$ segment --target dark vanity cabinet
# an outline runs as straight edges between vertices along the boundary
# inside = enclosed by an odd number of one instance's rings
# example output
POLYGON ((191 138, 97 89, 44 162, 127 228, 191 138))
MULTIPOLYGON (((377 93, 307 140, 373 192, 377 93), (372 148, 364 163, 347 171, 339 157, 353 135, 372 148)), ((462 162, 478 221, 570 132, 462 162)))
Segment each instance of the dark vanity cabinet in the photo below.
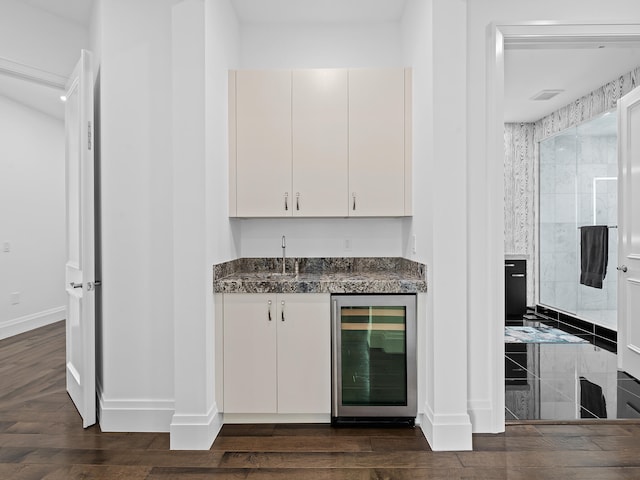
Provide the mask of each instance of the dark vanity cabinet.
POLYGON ((505 316, 506 320, 521 320, 523 315, 526 313, 527 295, 526 260, 520 259, 518 260, 505 260, 505 316))

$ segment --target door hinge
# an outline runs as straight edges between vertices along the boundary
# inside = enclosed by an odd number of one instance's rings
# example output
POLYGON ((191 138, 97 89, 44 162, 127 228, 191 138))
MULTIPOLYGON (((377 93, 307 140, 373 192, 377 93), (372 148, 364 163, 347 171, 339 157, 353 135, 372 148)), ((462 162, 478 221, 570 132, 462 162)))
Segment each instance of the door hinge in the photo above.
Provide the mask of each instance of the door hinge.
POLYGON ((88 121, 88 150, 91 150, 92 148, 92 128, 91 121, 88 121))

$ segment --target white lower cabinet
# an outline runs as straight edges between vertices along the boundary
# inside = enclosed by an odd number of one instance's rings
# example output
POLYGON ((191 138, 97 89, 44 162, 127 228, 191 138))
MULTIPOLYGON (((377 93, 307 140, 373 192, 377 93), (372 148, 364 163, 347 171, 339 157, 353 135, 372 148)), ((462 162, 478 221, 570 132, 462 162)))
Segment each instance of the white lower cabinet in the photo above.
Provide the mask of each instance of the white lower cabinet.
POLYGON ((330 294, 223 294, 224 355, 223 380, 224 412, 234 414, 330 414, 331 384, 330 294))

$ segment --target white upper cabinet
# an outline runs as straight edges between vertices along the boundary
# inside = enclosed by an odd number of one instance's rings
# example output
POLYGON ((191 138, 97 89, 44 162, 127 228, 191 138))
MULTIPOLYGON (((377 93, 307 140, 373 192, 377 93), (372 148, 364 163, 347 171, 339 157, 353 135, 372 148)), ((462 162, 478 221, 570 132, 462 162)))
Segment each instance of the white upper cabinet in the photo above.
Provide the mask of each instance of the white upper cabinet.
POLYGON ((292 216, 317 217, 376 216, 411 216, 411 72, 398 68, 387 69, 310 69, 289 71, 275 70, 230 72, 229 134, 230 140, 230 217, 269 217, 292 216))
POLYGON ((356 69, 349 71, 349 185, 351 197, 350 216, 404 216, 404 177, 405 118, 404 69, 356 69))
POLYGON ((241 217, 284 216, 291 216, 291 177, 292 173, 291 114, 291 70, 263 70, 257 71, 241 70, 236 72, 236 127, 235 131, 236 141, 236 215, 241 217))
POLYGON ((293 152, 293 174, 294 216, 347 216, 348 180, 348 105, 347 96, 348 84, 347 69, 314 69, 312 70, 294 70, 292 86, 293 152))

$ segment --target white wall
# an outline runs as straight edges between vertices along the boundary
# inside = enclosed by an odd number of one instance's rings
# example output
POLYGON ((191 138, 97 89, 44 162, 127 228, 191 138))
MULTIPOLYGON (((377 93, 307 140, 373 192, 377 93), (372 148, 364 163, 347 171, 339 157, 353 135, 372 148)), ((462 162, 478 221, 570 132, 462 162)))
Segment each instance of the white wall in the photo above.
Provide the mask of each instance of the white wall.
POLYGON ((466 177, 466 99, 464 94, 466 77, 466 55, 465 32, 466 2, 446 0, 408 1, 404 16, 404 54, 413 68, 413 102, 414 214, 412 223, 407 226, 409 243, 405 243, 405 256, 426 263, 428 287, 426 317, 418 321, 425 321, 426 365, 427 370, 425 403, 420 410, 424 412, 423 428, 433 450, 471 449, 471 424, 467 412, 466 319, 467 315, 466 296, 466 198, 464 185, 466 177), (413 234, 418 247, 415 255, 410 252, 413 234))
POLYGON ((102 208, 103 323, 102 328, 103 369, 99 395, 101 428, 106 431, 167 430, 174 409, 173 278, 173 191, 171 54, 172 0, 111 0, 101 2, 100 25, 101 34, 100 101, 101 118, 102 208))
MULTIPOLYGON (((239 68, 335 68, 358 67, 405 67, 402 51, 402 31, 400 23, 358 24, 351 23, 329 24, 303 24, 270 23, 266 24, 242 24, 240 30, 239 68)), ((287 254, 293 256, 311 257, 378 256, 403 256, 403 247, 407 242, 405 233, 407 220, 399 219, 368 218, 364 219, 274 219, 262 220, 254 219, 232 220, 239 242, 239 257, 276 257, 281 255, 281 235, 287 235, 287 254), (345 248, 345 238, 352 239, 351 249, 345 248)))
POLYGON ((65 164, 64 123, 58 119, 49 116, 0 95, 0 334, 0 339, 65 318, 66 296, 64 286, 65 243, 65 164), (10 296, 14 292, 19 292, 20 303, 12 306, 10 296), (10 252, 4 252, 4 242, 9 242, 10 252))
POLYGON ((240 31, 240 68, 339 68, 372 67, 403 67, 401 24, 393 22, 368 24, 358 23, 335 23, 289 24, 285 23, 243 24, 240 31))
POLYGON ((434 360, 433 349, 425 347, 432 344, 433 330, 432 325, 428 322, 433 316, 433 303, 431 299, 433 288, 432 266, 433 262, 433 215, 434 201, 431 183, 433 168, 433 156, 431 150, 433 143, 433 76, 433 41, 432 26, 433 20, 431 3, 418 0, 410 0, 406 6, 402 23, 404 62, 412 67, 413 159, 413 218, 405 223, 404 230, 403 256, 427 264, 427 277, 428 293, 423 297, 427 300, 424 312, 418 309, 418 334, 421 338, 418 344, 423 346, 423 351, 418 350, 418 362, 423 364, 427 375, 421 379, 425 387, 419 388, 418 402, 420 414, 424 413, 426 403, 433 404, 433 370, 434 360), (416 252, 413 254, 412 235, 416 236, 416 252))
POLYGON ((206 52, 205 65, 206 87, 205 97, 206 105, 206 136, 207 178, 207 237, 214 240, 208 243, 210 249, 208 253, 209 266, 239 257, 239 229, 237 223, 231 222, 228 215, 229 177, 228 70, 238 68, 240 35, 238 20, 229 0, 205 0, 205 42, 206 52))
POLYGON ((281 242, 282 235, 286 236, 286 254, 290 257, 373 257, 377 256, 402 257, 405 244, 403 226, 408 220, 399 218, 364 218, 309 219, 294 218, 290 219, 256 219, 236 220, 241 230, 241 257, 278 257, 282 255, 281 242))
MULTIPOLYGON (((495 401, 496 381, 504 361, 494 353, 496 300, 500 296, 489 280, 502 277, 502 238, 487 229, 494 216, 504 215, 489 188, 503 181, 494 164, 502 159, 486 159, 486 93, 485 70, 486 26, 493 20, 640 18, 640 6, 634 0, 620 0, 603 7, 601 1, 515 2, 507 0, 410 0, 408 8, 425 21, 405 17, 406 37, 398 25, 361 26, 249 25, 241 28, 239 66, 245 68, 357 66, 398 66, 411 59, 417 71, 414 80, 416 116, 414 176, 414 219, 361 219, 355 237, 365 239, 387 234, 380 245, 354 245, 350 255, 407 255, 410 235, 417 234, 418 251, 414 258, 429 264, 429 303, 426 314, 432 346, 426 405, 432 409, 434 425, 451 427, 447 445, 470 442, 465 402, 468 388, 468 406, 476 431, 499 431, 504 413, 495 401), (487 182, 487 175, 496 174, 495 183, 487 182)), ((175 316, 174 238, 185 240, 185 232, 178 234, 172 212, 181 200, 175 198, 172 174, 179 162, 173 157, 171 8, 176 2, 169 0, 109 0, 102 3, 102 125, 104 264, 104 342, 105 368, 101 402, 113 423, 104 426, 149 429, 168 424, 174 407, 174 368, 185 345, 177 347, 172 338, 182 319, 175 316), (144 416, 165 409, 167 417, 144 416)), ((227 220, 226 208, 226 150, 224 70, 233 65, 234 29, 220 31, 230 49, 216 50, 218 21, 230 18, 228 4, 205 3, 205 40, 212 53, 206 64, 206 77, 223 89, 205 88, 206 112, 205 176, 205 205, 198 204, 208 217, 204 238, 210 243, 202 257, 213 263, 241 256, 278 256, 281 233, 290 232, 290 254, 343 255, 342 244, 334 240, 348 233, 344 218, 320 220, 293 225, 289 220, 227 220), (327 246, 312 243, 320 233, 327 246)), ((194 403, 186 402, 187 409, 214 408, 212 383, 207 385, 194 403)), ((194 354, 211 359, 211 345, 205 342, 194 354)), ((208 316, 193 324, 206 333, 212 328, 208 316)), ((205 317, 213 311, 213 299, 206 297, 205 317)), ((211 284, 198 274, 194 281, 211 284)))
MULTIPOLYGON (((53 89, 10 77, 3 77, 2 87, 7 96, 0 97, 0 129, 1 172, 0 177, 0 242, 10 242, 10 253, 0 252, 0 337, 8 336, 55 321, 64 319, 66 299, 64 290, 65 235, 64 164, 64 122, 41 112, 52 111, 59 94, 53 89), (20 304, 11 306, 9 298, 11 292, 21 292, 20 304), (32 107, 14 101, 12 95, 22 98, 32 107)), ((80 48, 87 45, 88 33, 86 28, 16 0, 0 0, 0 64, 4 59, 51 73, 66 76, 70 74, 79 57, 80 48)))
POLYGON ((234 12, 226 0, 99 1, 92 31, 93 42, 101 51, 100 80, 100 107, 101 115, 103 308, 100 401, 100 421, 103 431, 171 431, 171 448, 208 448, 220 426, 214 391, 214 306, 211 265, 237 257, 234 227, 229 223, 227 201, 228 138, 227 133, 227 70, 237 66, 237 25, 234 12))
POLYGON ((170 429, 171 449, 208 449, 222 425, 222 418, 215 401, 215 336, 221 334, 214 329, 215 311, 212 283, 212 264, 236 257, 228 215, 228 141, 227 90, 228 70, 235 65, 237 54, 237 24, 233 10, 227 0, 186 0, 173 8, 173 136, 174 292, 175 410, 170 429))
POLYGON ((69 76, 79 58, 79 48, 88 44, 88 29, 76 23, 69 21, 23 2, 16 0, 0 0, 0 57, 63 76, 69 76))
POLYGON ((495 431, 500 429, 500 416, 503 422, 503 413, 495 394, 502 386, 499 381, 502 358, 497 359, 496 340, 500 326, 494 317, 501 313, 503 267, 501 258, 503 245, 503 239, 499 232, 490 232, 489 225, 496 224, 491 217, 497 212, 502 216, 501 199, 493 198, 490 189, 502 182, 502 158, 486 158, 487 140, 487 113, 491 107, 486 102, 487 94, 486 71, 487 26, 492 22, 506 23, 528 21, 604 22, 611 21, 640 22, 640 4, 633 0, 614 0, 605 4, 597 0, 569 0, 561 2, 550 0, 542 0, 535 2, 515 2, 508 0, 479 0, 468 3, 467 49, 468 55, 468 76, 471 80, 467 83, 468 109, 468 185, 468 214, 469 234, 468 238, 469 272, 468 318, 469 334, 469 409, 475 417, 474 431, 495 431))

